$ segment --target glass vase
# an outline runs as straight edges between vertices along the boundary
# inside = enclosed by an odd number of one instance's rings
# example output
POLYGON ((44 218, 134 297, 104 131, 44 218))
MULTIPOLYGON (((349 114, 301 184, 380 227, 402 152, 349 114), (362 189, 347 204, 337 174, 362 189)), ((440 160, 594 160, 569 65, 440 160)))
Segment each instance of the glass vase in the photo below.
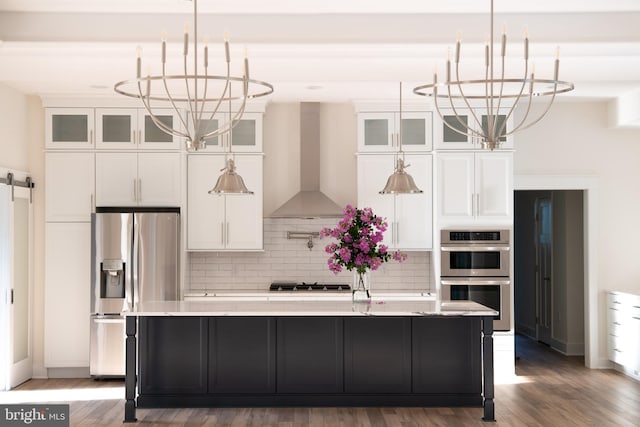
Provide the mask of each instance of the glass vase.
POLYGON ((353 271, 352 302, 370 302, 371 299, 370 294, 370 271, 361 272, 353 271))

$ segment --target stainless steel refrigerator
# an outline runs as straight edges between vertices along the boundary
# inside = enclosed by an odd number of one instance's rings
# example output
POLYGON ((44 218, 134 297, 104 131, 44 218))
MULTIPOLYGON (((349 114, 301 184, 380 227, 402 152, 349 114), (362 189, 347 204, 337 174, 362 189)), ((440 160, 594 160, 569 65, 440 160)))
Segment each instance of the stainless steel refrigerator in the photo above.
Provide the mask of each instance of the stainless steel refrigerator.
POLYGON ((90 375, 94 377, 119 377, 125 374, 125 324, 122 312, 130 309, 139 302, 163 300, 177 300, 179 293, 179 268, 180 216, 178 208, 97 208, 92 217, 92 271, 90 327, 90 375))

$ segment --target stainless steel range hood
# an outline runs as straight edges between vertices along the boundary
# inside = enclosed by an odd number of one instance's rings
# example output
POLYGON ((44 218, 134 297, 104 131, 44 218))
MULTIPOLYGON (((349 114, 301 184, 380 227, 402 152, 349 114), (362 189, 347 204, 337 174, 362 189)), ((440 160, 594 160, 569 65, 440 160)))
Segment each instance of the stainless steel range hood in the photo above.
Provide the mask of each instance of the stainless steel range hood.
POLYGON ((342 208, 320 191, 320 103, 300 103, 300 191, 271 214, 270 218, 330 218, 342 216, 342 208))

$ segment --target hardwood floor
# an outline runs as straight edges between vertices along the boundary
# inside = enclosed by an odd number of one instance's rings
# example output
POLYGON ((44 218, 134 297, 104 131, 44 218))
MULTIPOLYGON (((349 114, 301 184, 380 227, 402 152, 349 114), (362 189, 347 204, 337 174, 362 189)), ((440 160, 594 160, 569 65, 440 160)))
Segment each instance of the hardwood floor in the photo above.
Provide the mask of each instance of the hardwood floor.
MULTIPOLYGON (((565 357, 538 343, 518 337, 517 354, 520 358, 516 366, 517 380, 512 384, 496 384, 496 426, 640 426, 640 383, 613 370, 590 370, 585 368, 582 357, 565 357)), ((488 425, 481 421, 482 408, 372 408, 266 408, 166 409, 152 410, 138 409, 138 426, 266 426, 290 427, 299 426, 361 426, 384 427, 469 426, 488 425)), ((124 412, 122 381, 95 381, 87 379, 57 379, 53 380, 32 380, 9 392, 0 393, 0 403, 17 402, 21 399, 51 399, 63 403, 70 403, 71 426, 121 426, 124 412), (60 398, 47 397, 46 390, 57 390, 51 394, 60 398), (65 392, 73 393, 66 397, 65 392)), ((41 403, 31 400, 23 400, 29 403, 41 403)))

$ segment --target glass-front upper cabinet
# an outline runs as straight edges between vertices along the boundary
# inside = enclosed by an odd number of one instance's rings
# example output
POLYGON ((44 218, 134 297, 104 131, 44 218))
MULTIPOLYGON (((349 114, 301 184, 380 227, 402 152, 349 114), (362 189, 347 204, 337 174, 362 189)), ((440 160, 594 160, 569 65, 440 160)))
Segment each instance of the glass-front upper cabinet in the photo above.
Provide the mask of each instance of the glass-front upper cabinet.
POLYGON ((139 135, 137 123, 138 113, 138 109, 128 109, 112 108, 108 109, 100 108, 96 110, 96 148, 113 149, 117 149, 121 150, 137 148, 139 135))
MULTIPOLYGON (((481 138, 477 136, 469 135, 468 126, 475 130, 481 129, 485 134, 489 126, 489 116, 483 113, 482 109, 474 110, 478 119, 468 113, 467 109, 462 107, 456 110, 458 114, 456 115, 453 110, 441 109, 442 119, 436 112, 434 121, 436 130, 435 135, 435 149, 481 149, 481 138)), ((501 145, 501 149, 513 149, 513 137, 510 135, 505 137, 500 138, 501 145)), ((506 119, 506 114, 497 115, 496 126, 501 127, 504 123, 506 119)), ((506 126, 506 131, 509 132, 513 126, 513 116, 508 119, 506 126)))
POLYGON ((402 112, 402 129, 400 129, 400 115, 396 112, 366 112, 358 114, 358 152, 391 152, 399 150, 400 138, 400 131, 402 131, 402 150, 407 151, 432 151, 432 112, 402 112))
MULTIPOLYGON (((224 152, 229 150, 229 144, 231 142, 232 152, 262 152, 263 142, 263 117, 262 113, 244 113, 242 117, 239 121, 233 128, 231 134, 225 133, 222 135, 206 138, 206 151, 211 152, 224 152)), ((229 120, 229 113, 219 113, 212 116, 205 112, 202 117, 201 122, 203 129, 206 133, 217 130, 221 126, 226 125, 229 120)), ((187 123, 191 122, 190 116, 187 114, 187 123)))
POLYGON ((45 148, 50 149, 89 149, 94 147, 94 112, 92 108, 47 108, 45 111, 45 148))
MULTIPOLYGON (((180 144, 184 141, 183 137, 174 136, 166 133, 154 123, 153 119, 143 108, 138 111, 138 129, 139 133, 138 144, 140 149, 180 149, 180 144)), ((153 111, 157 119, 166 126, 173 129, 183 130, 181 119, 176 111, 171 109, 154 109, 153 111)))

